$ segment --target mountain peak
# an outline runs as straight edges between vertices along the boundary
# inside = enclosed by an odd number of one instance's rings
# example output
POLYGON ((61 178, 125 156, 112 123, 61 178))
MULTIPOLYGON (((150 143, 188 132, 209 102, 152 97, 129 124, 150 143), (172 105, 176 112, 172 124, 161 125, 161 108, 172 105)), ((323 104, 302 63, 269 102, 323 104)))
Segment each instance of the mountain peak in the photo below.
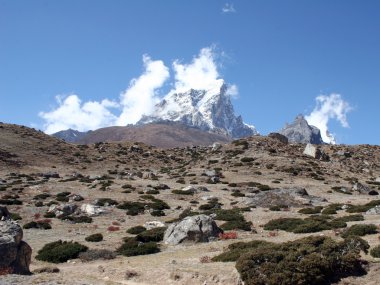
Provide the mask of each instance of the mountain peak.
POLYGON ((309 125, 307 121, 304 116, 300 114, 295 118, 294 122, 290 124, 285 124, 287 125, 278 132, 287 137, 289 142, 298 143, 324 144, 322 139, 320 131, 317 127, 309 125))
POLYGON ((138 124, 145 124, 154 122, 169 121, 180 122, 186 125, 199 128, 199 129, 229 136, 235 138, 250 136, 258 134, 255 127, 245 124, 240 116, 236 116, 228 92, 228 84, 227 86, 221 78, 214 87, 208 90, 203 90, 191 89, 185 92, 171 92, 161 100, 162 101, 155 105, 154 110, 151 115, 142 117, 138 124))

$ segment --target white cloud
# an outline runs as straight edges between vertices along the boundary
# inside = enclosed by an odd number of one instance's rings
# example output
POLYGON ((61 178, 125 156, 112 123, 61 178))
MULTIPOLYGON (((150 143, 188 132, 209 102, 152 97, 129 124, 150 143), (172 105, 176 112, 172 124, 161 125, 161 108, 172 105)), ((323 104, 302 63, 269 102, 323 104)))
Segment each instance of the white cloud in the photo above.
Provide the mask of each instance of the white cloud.
POLYGON ((107 126, 112 125, 116 122, 116 116, 109 111, 109 108, 117 107, 117 103, 105 99, 100 102, 90 101, 83 104, 77 95, 72 94, 64 98, 61 96, 56 96, 56 99, 59 105, 56 109, 50 112, 40 112, 39 116, 45 120, 44 128, 46 133, 50 134, 71 128, 76 130, 83 131, 91 130, 107 126))
MULTIPOLYGON (((117 125, 122 126, 129 124, 133 124, 139 121, 143 115, 149 115, 153 110, 154 106, 160 99, 158 93, 170 76, 168 67, 160 60, 153 60, 148 56, 144 54, 143 59, 144 70, 142 74, 138 77, 131 80, 127 89, 121 93, 118 102, 107 100, 82 102, 78 95, 72 94, 65 97, 56 96, 58 106, 54 109, 47 112, 40 112, 39 115, 44 121, 44 128, 45 132, 50 134, 70 128, 81 131, 93 130, 98 128, 117 125)), ((192 89, 214 90, 218 91, 224 82, 218 71, 218 66, 216 58, 217 54, 212 46, 200 50, 199 54, 193 58, 191 62, 187 64, 183 64, 176 60, 173 63, 172 67, 174 71, 174 89, 169 94, 173 92, 185 92, 192 89)), ((238 89, 236 85, 229 85, 226 94, 234 98, 238 96, 238 89)))
POLYGON ((185 92, 192 88, 193 89, 199 89, 208 90, 216 88, 220 88, 224 81, 219 76, 213 48, 209 47, 201 49, 201 50, 198 56, 194 57, 190 64, 182 64, 177 60, 173 62, 173 67, 175 74, 175 89, 171 92, 185 92))
POLYGON ((333 143, 334 139, 329 133, 328 128, 328 124, 331 119, 335 119, 340 123, 342 127, 348 128, 349 126, 347 119, 347 113, 353 110, 349 103, 343 100, 340 94, 331 94, 329 95, 321 95, 316 98, 316 105, 313 111, 309 115, 305 117, 309 124, 317 127, 320 129, 322 138, 326 143, 333 143))
POLYGON ((129 87, 125 92, 121 94, 120 103, 123 107, 123 111, 117 121, 118 125, 134 124, 140 119, 142 115, 150 113, 158 99, 156 92, 165 82, 169 77, 169 70, 161 60, 152 61, 150 57, 144 54, 143 59, 145 69, 144 73, 137 78, 131 80, 129 87))
POLYGON ((222 8, 222 12, 225 13, 235 13, 236 11, 232 3, 225 3, 223 7, 222 8))

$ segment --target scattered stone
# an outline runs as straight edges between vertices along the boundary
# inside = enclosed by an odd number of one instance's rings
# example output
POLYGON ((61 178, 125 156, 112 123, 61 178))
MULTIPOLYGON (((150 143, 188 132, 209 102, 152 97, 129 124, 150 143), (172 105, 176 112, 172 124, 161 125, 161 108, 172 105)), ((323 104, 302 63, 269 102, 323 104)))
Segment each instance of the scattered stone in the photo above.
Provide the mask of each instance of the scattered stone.
POLYGON ((310 195, 307 192, 304 188, 292 188, 288 189, 275 189, 273 190, 260 192, 252 196, 245 198, 245 203, 249 206, 271 207, 278 205, 282 205, 290 207, 293 206, 314 205, 322 202, 326 202, 326 199, 310 195))
POLYGON ((29 267, 31 260, 32 249, 26 242, 22 241, 23 233, 22 229, 17 223, 9 219, 0 221, 0 272, 9 272, 9 273, 26 275, 30 274, 29 267))
POLYGON ((267 136, 273 139, 277 140, 284 144, 288 144, 288 138, 286 136, 279 133, 271 133, 267 136))
POLYGON ((196 193, 198 192, 197 188, 191 185, 190 185, 188 186, 187 186, 183 188, 182 187, 182 191, 190 191, 195 194, 196 193))
POLYGON ((354 184, 353 185, 352 189, 353 191, 357 191, 361 194, 372 195, 378 195, 378 192, 366 186, 359 182, 358 182, 354 184))
POLYGON ((348 158, 352 156, 351 153, 346 151, 341 150, 337 152, 336 155, 346 158, 348 158))
POLYGON ((71 202, 78 201, 82 201, 85 199, 80 195, 76 194, 72 194, 67 197, 69 197, 69 201, 71 202))
POLYGON ((102 207, 90 204, 82 204, 80 209, 82 213, 83 213, 89 216, 97 216, 105 212, 105 211, 102 207))
POLYGON ((202 215, 198 215, 194 216, 189 216, 185 218, 181 221, 176 223, 171 224, 165 233, 163 240, 165 244, 176 245, 185 242, 206 242, 214 240, 223 232, 216 224, 214 220, 210 216, 202 215))
POLYGON ((149 221, 145 223, 144 222, 144 227, 148 230, 155 228, 164 227, 166 226, 165 223, 164 223, 160 221, 149 221))
POLYGON ((220 150, 222 148, 222 144, 217 142, 216 142, 212 145, 211 150, 214 152, 220 150))
POLYGON ((206 170, 205 169, 204 174, 209 177, 213 177, 217 175, 217 172, 214 170, 206 170))
POLYGON ((376 182, 380 182, 380 177, 377 177, 375 181, 376 182))
POLYGON ((57 218, 59 218, 63 216, 71 215, 72 214, 76 211, 77 207, 75 204, 61 204, 59 205, 51 205, 48 210, 49 213, 54 213, 57 218))

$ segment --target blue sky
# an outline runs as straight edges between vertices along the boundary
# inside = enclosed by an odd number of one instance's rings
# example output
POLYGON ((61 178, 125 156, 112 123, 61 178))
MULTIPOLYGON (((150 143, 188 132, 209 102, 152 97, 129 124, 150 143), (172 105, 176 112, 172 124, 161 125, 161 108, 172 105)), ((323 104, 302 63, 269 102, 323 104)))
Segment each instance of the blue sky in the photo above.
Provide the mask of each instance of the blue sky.
POLYGON ((378 131, 380 99, 380 2, 375 0, 327 0, 241 1, 197 0, 187 1, 167 0, 163 1, 151 0, 125 1, 67 0, 63 1, 45 0, 0 0, 0 121, 21 124, 46 130, 46 121, 41 116, 41 112, 49 113, 60 106, 55 97, 60 94, 62 99, 71 94, 76 94, 82 103, 109 100, 107 107, 116 113, 121 111, 109 105, 130 87, 131 80, 141 78, 150 63, 163 64, 169 74, 163 74, 158 88, 154 89, 155 96, 162 96, 172 88, 176 81, 172 63, 176 61, 186 66, 206 47, 212 51, 212 61, 217 67, 218 76, 239 89, 238 99, 233 99, 236 113, 241 114, 247 123, 255 125, 259 132, 263 134, 280 129, 287 122, 291 122, 298 113, 311 114, 316 106, 316 97, 325 94, 325 103, 331 94, 340 94, 339 99, 347 105, 343 112, 346 117, 337 121, 333 117, 342 113, 326 114, 320 108, 318 115, 326 115, 328 128, 336 137, 338 142, 349 144, 380 144, 380 135, 378 131), (143 54, 150 60, 143 64, 143 54))

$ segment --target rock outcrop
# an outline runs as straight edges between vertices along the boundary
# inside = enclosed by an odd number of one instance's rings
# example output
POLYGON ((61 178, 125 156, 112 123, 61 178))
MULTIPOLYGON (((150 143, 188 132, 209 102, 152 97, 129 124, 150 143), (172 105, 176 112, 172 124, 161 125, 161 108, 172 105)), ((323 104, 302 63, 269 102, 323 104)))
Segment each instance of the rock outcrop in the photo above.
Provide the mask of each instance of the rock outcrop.
POLYGON ((0 207, 0 212, 2 216, 0 223, 0 275, 9 273, 16 274, 30 274, 29 267, 31 261, 31 257, 32 249, 26 242, 22 241, 23 236, 23 232, 21 227, 17 223, 13 221, 9 218, 9 213, 6 208, 0 207))
POLYGON ((214 220, 210 217, 206 215, 198 215, 194 216, 185 217, 181 222, 171 224, 166 231, 163 239, 165 244, 175 245, 186 242, 207 242, 217 238, 219 234, 223 232, 216 224, 214 220))
POLYGON ((248 206, 252 206, 269 207, 279 205, 284 205, 289 207, 294 206, 311 205, 318 204, 327 200, 325 199, 307 194, 307 191, 303 188, 293 188, 289 189, 275 189, 273 190, 260 192, 246 198, 245 201, 248 206))
POLYGON ((293 123, 289 124, 285 124, 287 125, 278 132, 287 137, 290 143, 303 143, 308 144, 306 143, 317 144, 322 144, 324 143, 322 139, 320 131, 317 127, 309 125, 303 115, 298 115, 293 123))

